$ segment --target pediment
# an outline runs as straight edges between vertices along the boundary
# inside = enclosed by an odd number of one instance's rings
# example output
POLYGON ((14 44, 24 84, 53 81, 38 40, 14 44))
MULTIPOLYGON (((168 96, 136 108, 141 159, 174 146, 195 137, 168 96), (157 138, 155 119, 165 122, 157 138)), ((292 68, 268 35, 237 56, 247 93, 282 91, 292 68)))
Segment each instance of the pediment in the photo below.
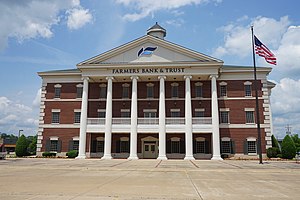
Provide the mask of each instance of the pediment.
POLYGON ((197 63, 195 62, 204 63, 223 63, 223 61, 197 52, 183 47, 182 46, 151 36, 147 35, 140 38, 104 53, 82 62, 76 66, 95 65, 121 64, 156 63, 179 63, 190 62, 197 63))

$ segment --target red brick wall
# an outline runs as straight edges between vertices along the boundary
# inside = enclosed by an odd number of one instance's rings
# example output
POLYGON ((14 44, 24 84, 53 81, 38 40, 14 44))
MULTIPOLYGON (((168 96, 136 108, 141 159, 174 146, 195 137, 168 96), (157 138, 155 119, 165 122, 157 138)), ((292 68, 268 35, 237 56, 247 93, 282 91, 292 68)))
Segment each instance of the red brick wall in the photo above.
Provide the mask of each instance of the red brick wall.
MULTIPOLYGON (((250 128, 240 129, 234 128, 230 129, 226 128, 221 128, 220 131, 220 138, 224 137, 228 137, 232 139, 235 143, 236 153, 244 153, 244 143, 246 140, 246 138, 251 137, 257 138, 257 129, 255 128, 250 128)), ((265 139, 265 134, 264 129, 261 129, 262 147, 262 153, 266 153, 265 144, 266 146, 265 139)))

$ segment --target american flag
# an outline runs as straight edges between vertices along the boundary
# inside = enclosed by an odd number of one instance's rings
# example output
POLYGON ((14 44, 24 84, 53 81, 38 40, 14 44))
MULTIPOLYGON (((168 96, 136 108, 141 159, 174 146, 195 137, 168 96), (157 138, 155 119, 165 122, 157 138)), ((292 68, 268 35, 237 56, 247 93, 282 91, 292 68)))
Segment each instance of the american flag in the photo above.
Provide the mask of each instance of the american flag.
POLYGON ((262 57, 264 57, 266 61, 267 62, 271 64, 276 65, 276 59, 275 55, 262 43, 254 34, 255 46, 255 53, 262 57))

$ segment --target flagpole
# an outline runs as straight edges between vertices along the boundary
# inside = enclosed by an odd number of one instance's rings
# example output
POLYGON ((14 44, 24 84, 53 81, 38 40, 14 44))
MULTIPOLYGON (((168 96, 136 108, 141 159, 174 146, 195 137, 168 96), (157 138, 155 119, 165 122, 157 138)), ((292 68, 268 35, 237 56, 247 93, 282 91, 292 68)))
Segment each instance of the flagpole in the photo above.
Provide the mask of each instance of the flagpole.
POLYGON ((257 128, 258 138, 257 145, 257 149, 259 156, 259 164, 263 164, 262 159, 262 155, 261 140, 261 136, 260 119, 259 107, 258 94, 257 77, 256 67, 255 52, 254 45, 254 41, 253 26, 251 26, 252 38, 252 44, 253 56, 254 74, 254 84, 255 92, 256 108, 256 112, 257 128))

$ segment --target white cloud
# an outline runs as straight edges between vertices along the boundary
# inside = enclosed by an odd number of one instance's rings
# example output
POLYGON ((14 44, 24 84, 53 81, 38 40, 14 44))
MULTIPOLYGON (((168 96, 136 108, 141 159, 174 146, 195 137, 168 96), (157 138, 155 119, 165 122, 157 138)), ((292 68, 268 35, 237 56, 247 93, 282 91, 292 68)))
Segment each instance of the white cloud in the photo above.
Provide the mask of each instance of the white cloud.
POLYGON ((17 134, 20 129, 24 130, 24 134, 27 135, 31 135, 36 134, 38 122, 38 113, 36 112, 38 109, 34 110, 34 109, 21 103, 18 103, 9 99, 6 97, 2 96, 1 98, 0 96, 0 125, 1 129, 0 132, 4 132, 4 131, 9 134, 14 133, 12 134, 17 134))
POLYGON ((251 41, 251 31, 250 26, 253 25, 255 33, 259 38, 265 44, 272 50, 280 45, 281 38, 288 28, 290 22, 287 16, 281 17, 278 21, 272 18, 268 18, 259 16, 255 18, 247 25, 239 25, 244 21, 248 19, 245 15, 242 18, 238 19, 236 23, 232 23, 228 25, 222 27, 217 30, 224 32, 225 36, 224 43, 225 44, 220 46, 215 49, 214 56, 219 57, 226 55, 236 55, 240 57, 245 57, 251 55, 252 44, 251 41))
POLYGON ((185 22, 183 19, 180 18, 178 19, 167 20, 166 23, 166 24, 171 25, 177 27, 181 27, 185 22))
POLYGON ((8 38, 15 38, 21 42, 24 40, 39 37, 45 38, 49 38, 53 36, 52 26, 60 23, 62 19, 69 18, 75 20, 70 28, 75 29, 82 27, 84 24, 89 22, 91 17, 92 17, 88 10, 84 10, 80 5, 80 0, 51 0, 53 1, 42 0, 12 1, 6 0, 0 2, 0 25, 1 29, 0 34, 0 50, 3 50, 7 45, 8 38), (76 20, 76 16, 82 17, 82 20, 76 20), (65 17, 60 13, 64 13, 67 15, 65 17), (61 12, 63 11, 70 11, 68 12, 61 12))
POLYGON ((300 120, 300 93, 297 91, 300 91, 300 80, 295 80, 288 78, 284 78, 280 80, 280 82, 275 84, 277 85, 273 88, 271 98, 271 103, 272 107, 273 117, 274 130, 277 136, 283 139, 285 132, 285 128, 287 124, 291 124, 294 130, 299 131, 300 129, 299 118, 300 120))
POLYGON ((67 12, 69 15, 67 21, 67 25, 69 29, 73 30, 78 29, 85 25, 86 24, 91 22, 92 18, 92 16, 88 9, 79 8, 75 8, 68 11, 67 12))
POLYGON ((156 12, 160 10, 172 10, 177 9, 184 6, 191 5, 199 5, 197 4, 212 2, 219 3, 222 1, 220 0, 152 0, 148 1, 142 0, 115 0, 116 3, 124 5, 124 6, 136 11, 135 13, 125 14, 123 18, 126 20, 131 21, 136 21, 146 17, 150 15, 152 15, 156 12))
POLYGON ((40 106, 41 94, 41 89, 39 89, 34 100, 33 101, 32 105, 35 107, 39 107, 40 106))

